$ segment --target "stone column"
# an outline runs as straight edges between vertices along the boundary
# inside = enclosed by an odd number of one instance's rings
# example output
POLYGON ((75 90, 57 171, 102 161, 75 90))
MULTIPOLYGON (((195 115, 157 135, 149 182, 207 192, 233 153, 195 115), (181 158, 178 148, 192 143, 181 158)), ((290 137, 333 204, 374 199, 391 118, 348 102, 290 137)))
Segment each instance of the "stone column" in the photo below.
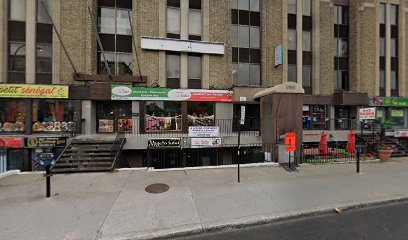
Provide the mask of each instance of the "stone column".
POLYGON ((407 47, 406 40, 407 42, 406 35, 406 16, 407 12, 406 7, 406 2, 400 2, 402 3, 399 8, 399 20, 398 18, 399 30, 398 49, 399 51, 398 55, 399 59, 398 74, 398 95, 401 97, 406 97, 406 90, 407 86, 406 71, 407 70, 406 65, 407 64, 406 59, 407 52, 406 47, 407 47))
MULTIPOLYGON (((317 96, 320 92, 320 1, 312 1, 312 16, 313 22, 312 27, 313 25, 312 34, 312 80, 311 78, 312 93, 317 96)), ((332 23, 331 26, 333 25, 332 23)))
POLYGON ((31 83, 31 84, 36 82, 36 68, 35 64, 36 50, 36 13, 37 1, 32 0, 27 2, 26 21, 26 83, 31 83))
POLYGON ((303 26, 302 28, 303 22, 303 8, 302 1, 297 1, 297 8, 296 21, 297 41, 297 58, 296 62, 297 64, 297 81, 301 86, 303 81, 302 76, 303 76, 302 72, 303 68, 303 58, 302 60, 303 54, 303 26))
MULTIPOLYGON (((180 30, 180 38, 183 40, 188 40, 189 34, 188 28, 189 16, 189 0, 180 0, 181 23, 180 30)), ((180 87, 183 88, 188 88, 188 54, 186 53, 181 53, 180 56, 180 87)))
MULTIPOLYGON (((203 41, 209 41, 209 17, 210 19, 209 12, 209 0, 203 0, 202 3, 202 37, 203 41)), ((208 54, 203 54, 202 61, 202 88, 209 88, 209 63, 210 59, 208 54)))
POLYGON ((6 82, 7 76, 7 65, 8 61, 7 57, 8 49, 8 43, 7 39, 8 39, 7 33, 8 33, 7 29, 8 21, 8 1, 6 0, 0 0, 0 33, 2 33, 1 37, 0 38, 0 83, 5 82, 6 82))
POLYGON ((386 68, 385 67, 386 74, 386 80, 385 84, 386 92, 386 96, 389 97, 391 96, 391 27, 390 22, 391 24, 391 18, 390 14, 391 6, 387 2, 386 7, 386 20, 385 18, 386 33, 385 42, 386 40, 385 52, 385 56, 386 68))
POLYGON ((288 80, 288 0, 282 0, 282 41, 283 53, 282 58, 283 56, 282 76, 282 83, 287 82, 288 80))
MULTIPOLYGON (((53 31, 52 50, 52 83, 55 84, 59 84, 60 82, 60 64, 62 47, 60 42, 55 31, 53 31)), ((54 0, 52 3, 52 7, 49 9, 52 10, 51 15, 53 19, 53 21, 55 25, 58 30, 61 29, 60 21, 61 9, 61 0, 54 0)))
MULTIPOLYGON (((167 11, 166 1, 159 1, 159 36, 162 37, 166 37, 166 27, 167 29, 166 20, 167 11)), ((159 54, 159 79, 158 79, 160 87, 165 87, 166 85, 166 52, 164 51, 160 51, 159 54)))

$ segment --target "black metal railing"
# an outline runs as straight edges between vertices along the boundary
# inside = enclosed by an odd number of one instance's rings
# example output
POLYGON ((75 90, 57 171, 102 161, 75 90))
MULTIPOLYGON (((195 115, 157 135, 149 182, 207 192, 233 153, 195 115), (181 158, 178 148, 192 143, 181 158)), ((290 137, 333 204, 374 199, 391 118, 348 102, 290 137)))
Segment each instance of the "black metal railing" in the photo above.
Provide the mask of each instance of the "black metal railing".
MULTIPOLYGON (((327 145, 327 150, 321 147, 319 143, 306 143, 302 144, 301 153, 302 162, 306 163, 319 164, 319 163, 352 162, 356 161, 356 149, 347 149, 347 142, 329 142, 327 145)), ((360 157, 361 162, 362 161, 375 159, 374 155, 367 147, 363 145, 362 150, 360 157)))
MULTIPOLYGON (((178 117, 150 117, 148 118, 138 118, 128 119, 132 123, 130 124, 123 125, 119 128, 126 138, 151 137, 189 137, 189 127, 197 126, 210 127, 218 127, 215 131, 219 132, 216 135, 220 137, 229 136, 238 136, 239 119, 206 119, 206 121, 196 121, 194 122, 182 119, 178 117)), ((241 136, 260 136, 261 120, 259 119, 246 119, 244 125, 241 125, 241 136)))
POLYGON ((116 136, 111 148, 111 155, 113 158, 111 169, 114 169, 114 167, 120 165, 121 167, 125 167, 123 165, 125 161, 123 161, 122 149, 124 145, 126 139, 125 137, 125 133, 121 131, 119 131, 116 136))

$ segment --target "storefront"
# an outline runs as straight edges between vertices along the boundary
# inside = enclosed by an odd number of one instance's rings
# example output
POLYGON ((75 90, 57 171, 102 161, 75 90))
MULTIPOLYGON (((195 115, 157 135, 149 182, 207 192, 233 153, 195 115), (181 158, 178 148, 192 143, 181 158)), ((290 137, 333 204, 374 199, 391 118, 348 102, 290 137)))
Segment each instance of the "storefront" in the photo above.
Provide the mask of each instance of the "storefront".
POLYGON ((112 133, 120 131, 123 132, 132 132, 132 105, 130 101, 102 101, 97 103, 97 133, 112 133))
POLYGON ((384 97, 371 97, 369 106, 375 106, 377 109, 376 115, 377 123, 385 122, 390 120, 392 129, 408 129, 408 98, 384 97))
POLYGON ((329 113, 329 106, 323 105, 304 105, 303 108, 303 129, 306 130, 329 130, 330 128, 329 113))

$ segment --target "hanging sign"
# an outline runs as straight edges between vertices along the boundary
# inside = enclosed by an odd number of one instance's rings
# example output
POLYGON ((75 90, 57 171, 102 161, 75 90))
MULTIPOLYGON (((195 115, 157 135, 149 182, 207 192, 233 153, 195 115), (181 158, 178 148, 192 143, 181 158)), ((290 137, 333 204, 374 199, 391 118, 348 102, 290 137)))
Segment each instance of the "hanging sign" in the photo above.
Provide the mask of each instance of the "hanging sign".
POLYGON ((222 142, 221 138, 191 138, 191 145, 193 148, 202 147, 220 147, 222 142))
POLYGON ((215 137, 219 136, 219 127, 217 126, 191 126, 189 127, 188 136, 191 137, 215 137))
POLYGON ((147 88, 133 87, 132 85, 112 84, 111 87, 111 100, 146 100, 179 101, 204 102, 233 102, 234 100, 232 91, 224 90, 190 89, 178 89, 156 88, 147 88))
POLYGON ((245 114, 246 111, 245 106, 241 106, 241 114, 240 121, 240 125, 244 125, 245 123, 245 116, 246 112, 245 114))
POLYGON ((376 108, 363 108, 359 110, 359 119, 362 120, 375 120, 376 118, 376 108))
POLYGON ((276 67, 283 64, 283 50, 282 45, 279 45, 275 47, 275 67, 276 67))
POLYGON ((285 134, 285 138, 286 152, 292 152, 296 150, 296 133, 292 132, 285 134))
POLYGON ((68 98, 68 94, 69 90, 68 86, 54 85, 45 85, 15 84, 0 84, 0 98, 68 98))

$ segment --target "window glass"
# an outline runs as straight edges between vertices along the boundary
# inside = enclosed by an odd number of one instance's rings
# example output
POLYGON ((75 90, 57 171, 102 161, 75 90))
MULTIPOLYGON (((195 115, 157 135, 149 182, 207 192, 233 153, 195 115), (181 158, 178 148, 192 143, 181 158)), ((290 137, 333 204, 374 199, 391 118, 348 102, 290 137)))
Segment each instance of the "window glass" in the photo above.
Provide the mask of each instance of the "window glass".
POLYGON ((157 101, 146 101, 145 127, 145 130, 149 132, 152 131, 182 131, 182 121, 181 106, 181 102, 157 101))
POLYGON ((99 30, 101 33, 114 34, 115 34, 115 9, 113 8, 100 8, 100 14, 98 23, 99 25, 99 30))
POLYGON ((239 85, 239 64, 235 63, 234 63, 232 65, 232 74, 233 82, 235 85, 239 85))
POLYGON ((396 5, 391 5, 391 11, 390 9, 391 19, 391 25, 398 25, 398 6, 396 5))
POLYGON ((252 85, 260 85, 260 65, 258 64, 251 64, 249 65, 250 69, 250 80, 249 84, 252 85))
POLYGON ((397 57, 398 55, 398 40, 396 39, 391 39, 391 57, 397 57))
POLYGON ((174 55, 168 54, 167 57, 167 78, 179 78, 180 76, 180 55, 174 55))
POLYGON ((311 66, 307 65, 304 65, 303 67, 302 78, 302 82, 304 87, 311 87, 311 77, 312 73, 311 66))
POLYGON ((9 0, 10 6, 10 20, 23 21, 25 21, 26 17, 26 0, 11 0, 10 2, 9 0))
POLYGON ((380 88, 385 89, 385 72, 384 70, 380 70, 380 88))
POLYGON ((236 25, 232 25, 231 28, 231 37, 232 45, 233 47, 237 47, 239 46, 238 39, 238 26, 236 25))
POLYGON ((21 99, 0 99, 0 132, 25 132, 26 107, 26 102, 21 99))
POLYGON ((189 56, 188 59, 188 78, 191 79, 201 79, 201 57, 199 56, 189 56))
POLYGON ((9 62, 8 66, 10 71, 25 71, 25 60, 26 50, 25 43, 11 42, 9 44, 9 62))
POLYGON ((333 10, 334 24, 340 24, 339 21, 338 14, 340 10, 340 6, 335 6, 334 5, 333 10))
POLYGON ((253 48, 260 48, 260 34, 259 27, 250 27, 250 47, 253 48))
POLYGON ((259 12, 260 7, 259 6, 259 0, 250 0, 250 11, 259 12))
POLYGON ((249 64, 240 63, 239 66, 239 84, 242 85, 249 85, 250 83, 249 68, 249 64))
POLYGON ((391 88, 392 90, 396 90, 397 88, 397 72, 395 71, 391 71, 391 88))
POLYGON ((340 8, 340 15, 338 16, 342 17, 340 19, 340 24, 347 25, 348 23, 348 7, 342 6, 340 8))
POLYGON ((338 130, 348 130, 349 128, 349 108, 347 107, 342 107, 336 106, 335 109, 335 129, 338 130))
POLYGON ((307 51, 310 52, 312 51, 311 32, 307 31, 303 31, 303 51, 307 51))
POLYGON ((117 75, 133 75, 133 63, 132 65, 133 59, 132 54, 128 53, 117 53, 117 57, 118 69, 117 75))
POLYGON ((32 119, 33 123, 32 128, 33 132, 58 132, 75 131, 75 124, 74 120, 78 114, 78 109, 76 109, 75 101, 67 101, 51 100, 48 99, 44 100, 33 100, 33 108, 32 119))
POLYGON ((117 28, 117 34, 126 35, 132 35, 131 28, 129 20, 128 11, 126 10, 119 10, 119 8, 116 12, 117 28))
POLYGON ((258 104, 245 104, 245 121, 243 126, 239 126, 240 115, 241 113, 241 108, 242 104, 234 104, 233 113, 233 120, 234 118, 233 125, 233 131, 238 131, 238 128, 241 127, 241 131, 259 131, 260 129, 260 105, 258 104))
POLYGON ((36 72, 39 73, 51 73, 52 71, 52 45, 41 44, 37 44, 36 51, 36 72))
POLYGON ((297 82, 297 69, 296 65, 292 64, 289 64, 288 67, 288 81, 291 82, 297 82))
POLYGON ((386 5, 384 4, 380 4, 380 10, 379 8, 380 14, 380 24, 385 24, 386 10, 386 5))
POLYGON ((385 39, 386 38, 382 37, 380 39, 380 55, 381 57, 385 57, 385 43, 386 45, 385 40, 385 39))
MULTIPOLYGON (((108 66, 111 72, 111 74, 116 74, 115 71, 115 61, 116 63, 115 53, 113 52, 104 52, 104 55, 108 64, 108 66)), ((102 53, 99 53, 100 64, 100 68, 99 72, 103 74, 107 74, 108 72, 107 68, 106 70, 105 60, 102 53)))
POLYGON ((249 5, 249 0, 238 0, 238 8, 241 10, 250 10, 249 5))
POLYGON ((180 34, 180 9, 176 8, 167 8, 167 32, 171 33, 180 34))
POLYGON ((239 47, 249 48, 249 37, 250 36, 249 31, 249 26, 239 26, 239 47))
POLYGON ((46 11, 41 3, 42 1, 50 14, 52 13, 52 0, 37 0, 37 22, 51 24, 51 21, 48 16, 46 11))
POLYGON ((404 108, 391 108, 391 111, 390 116, 391 114, 390 120, 392 123, 392 127, 397 128, 403 128, 405 124, 404 123, 405 116, 405 112, 404 108))
POLYGON ((303 7, 302 5, 303 9, 303 15, 306 16, 311 16, 311 0, 303 0, 302 3, 303 7))
POLYGON ((190 8, 189 13, 189 34, 198 36, 201 35, 202 31, 202 22, 201 11, 197 10, 191 10, 190 8))
POLYGON ((288 49, 291 50, 296 50, 297 48, 297 37, 296 30, 290 29, 288 31, 288 49))
POLYGON ((230 0, 231 9, 238 9, 238 0, 230 0))
POLYGON ((187 109, 189 126, 213 126, 214 124, 214 103, 206 102, 188 102, 187 105, 187 109))
POLYGON ((345 39, 339 39, 339 41, 338 48, 339 46, 338 52, 338 56, 341 57, 348 57, 348 41, 345 39))
POLYGON ((291 14, 296 14, 297 11, 296 10, 297 0, 288 0, 288 13, 291 14))

